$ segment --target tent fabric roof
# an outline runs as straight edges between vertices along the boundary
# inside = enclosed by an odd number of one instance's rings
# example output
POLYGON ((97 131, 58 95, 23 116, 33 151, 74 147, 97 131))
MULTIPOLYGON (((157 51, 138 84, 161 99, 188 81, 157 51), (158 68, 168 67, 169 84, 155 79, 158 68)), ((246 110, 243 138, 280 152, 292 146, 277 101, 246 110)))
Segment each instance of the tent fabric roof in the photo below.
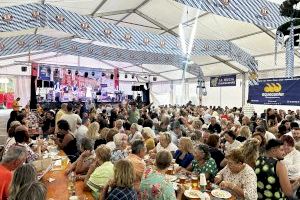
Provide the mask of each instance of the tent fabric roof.
MULTIPOLYGON (((197 10, 171 0, 128 0, 124 1, 116 0, 0 0, 0 7, 4 7, 32 3, 45 3, 78 13, 78 14, 91 16, 102 21, 112 23, 119 26, 128 27, 147 32, 158 34, 166 34, 179 35, 179 24, 183 21, 187 25, 185 29, 189 33, 195 17, 197 10)), ((281 49, 278 58, 278 67, 274 63, 274 46, 275 30, 261 27, 251 24, 231 19, 200 11, 198 19, 198 25, 195 38, 200 39, 223 40, 231 41, 243 50, 255 57, 258 62, 258 66, 259 70, 266 71, 279 70, 285 68, 285 55, 281 49)), ((124 63, 108 61, 98 61, 88 58, 80 58, 80 65, 88 67, 94 66, 111 69, 115 66, 122 68, 123 71, 134 72, 146 72, 159 75, 158 81, 163 81, 181 79, 181 70, 173 66, 163 65, 151 65, 133 66, 129 63, 124 63)), ((192 59, 195 63, 201 65, 203 72, 205 76, 211 76, 225 74, 238 73, 242 71, 247 72, 247 68, 239 64, 226 56, 219 56, 215 57, 205 56, 193 56, 192 59)), ((40 28, 38 29, 32 29, 15 32, 0 32, 0 37, 8 37, 29 34, 37 34, 60 38, 72 38, 71 34, 58 31, 47 28, 40 28)), ((78 65, 78 58, 74 56, 57 54, 53 52, 48 52, 41 55, 32 56, 33 61, 37 56, 38 62, 49 63, 61 63, 73 65, 74 64, 78 65)), ((16 59, 20 61, 28 59, 26 54, 18 58, 11 59, 0 57, 1 65, 12 65, 16 59)), ((97 42, 75 38, 75 42, 90 43, 101 45, 108 45, 97 42)), ((295 55, 295 68, 300 68, 300 56, 295 55)), ((284 0, 268 0, 280 4, 284 0)), ((191 78, 196 76, 189 74, 186 77, 191 78)))

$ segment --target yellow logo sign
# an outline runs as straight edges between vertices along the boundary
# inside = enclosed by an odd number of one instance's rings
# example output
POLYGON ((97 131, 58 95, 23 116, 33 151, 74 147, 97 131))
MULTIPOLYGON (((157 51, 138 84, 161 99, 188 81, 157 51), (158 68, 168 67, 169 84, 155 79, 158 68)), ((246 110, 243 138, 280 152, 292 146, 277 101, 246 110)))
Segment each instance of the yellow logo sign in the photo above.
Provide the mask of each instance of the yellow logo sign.
POLYGON ((264 88, 264 92, 269 93, 277 93, 281 91, 282 89, 282 87, 280 83, 267 83, 265 87, 264 88))

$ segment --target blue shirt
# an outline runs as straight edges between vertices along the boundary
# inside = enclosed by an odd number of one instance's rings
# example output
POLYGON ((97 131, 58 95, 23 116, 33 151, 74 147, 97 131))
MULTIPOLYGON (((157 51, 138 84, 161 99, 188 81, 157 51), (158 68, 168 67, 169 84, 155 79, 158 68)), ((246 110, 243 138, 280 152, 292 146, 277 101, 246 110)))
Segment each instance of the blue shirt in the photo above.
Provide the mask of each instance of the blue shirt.
POLYGON ((176 159, 176 163, 180 165, 178 166, 180 166, 184 168, 188 167, 194 158, 192 154, 191 153, 187 153, 182 160, 178 158, 182 155, 182 152, 180 150, 176 150, 175 154, 174 155, 174 159, 176 159))

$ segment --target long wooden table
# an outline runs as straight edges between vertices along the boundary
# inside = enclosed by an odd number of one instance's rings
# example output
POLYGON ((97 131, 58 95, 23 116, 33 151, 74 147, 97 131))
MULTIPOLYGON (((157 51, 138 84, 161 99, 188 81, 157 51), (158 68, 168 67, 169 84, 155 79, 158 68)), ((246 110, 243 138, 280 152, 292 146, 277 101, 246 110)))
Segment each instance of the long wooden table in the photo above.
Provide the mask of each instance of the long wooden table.
MULTIPOLYGON (((42 181, 44 183, 47 188, 47 200, 52 200, 50 199, 57 200, 68 200, 69 198, 68 183, 68 177, 63 173, 65 173, 65 169, 63 170, 56 170, 50 171, 43 176, 42 181), (51 184, 48 180, 51 178, 55 179, 51 184)), ((79 198, 79 200, 84 200, 82 199, 89 200, 93 200, 93 198, 91 193, 83 190, 84 186, 84 182, 82 181, 76 181, 75 186, 76 194, 79 198)), ((59 156, 65 156, 64 152, 60 151, 59 156)))

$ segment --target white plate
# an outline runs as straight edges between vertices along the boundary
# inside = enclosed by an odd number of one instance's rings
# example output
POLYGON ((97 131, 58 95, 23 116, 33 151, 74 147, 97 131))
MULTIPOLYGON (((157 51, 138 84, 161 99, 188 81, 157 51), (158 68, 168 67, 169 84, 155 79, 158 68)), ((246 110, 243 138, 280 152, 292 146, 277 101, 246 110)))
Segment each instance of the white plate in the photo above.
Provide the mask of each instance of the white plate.
POLYGON ((211 195, 213 195, 213 196, 218 198, 227 199, 231 197, 232 195, 227 191, 219 189, 216 189, 211 191, 211 195))
POLYGON ((185 190, 184 194, 187 198, 196 199, 197 197, 197 199, 201 197, 201 192, 198 190, 185 190))
POLYGON ((164 175, 166 176, 166 180, 172 182, 177 180, 177 176, 173 175, 164 175))

